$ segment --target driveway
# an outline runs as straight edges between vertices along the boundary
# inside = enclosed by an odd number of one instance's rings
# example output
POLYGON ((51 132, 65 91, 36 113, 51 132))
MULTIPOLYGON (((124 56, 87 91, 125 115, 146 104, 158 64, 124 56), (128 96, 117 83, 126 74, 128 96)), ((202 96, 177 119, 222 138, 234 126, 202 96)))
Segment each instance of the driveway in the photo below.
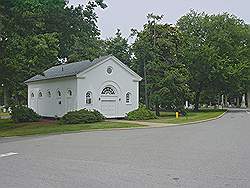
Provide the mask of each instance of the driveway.
POLYGON ((250 114, 244 111, 239 112, 229 112, 221 118, 213 121, 192 125, 169 127, 161 128, 107 131, 87 132, 51 136, 7 139, 1 140, 0 147, 0 188, 27 188, 31 187, 42 188, 103 188, 112 188, 127 187, 131 188, 160 187, 166 188, 177 187, 186 187, 190 188, 211 187, 236 187, 250 187, 250 114))

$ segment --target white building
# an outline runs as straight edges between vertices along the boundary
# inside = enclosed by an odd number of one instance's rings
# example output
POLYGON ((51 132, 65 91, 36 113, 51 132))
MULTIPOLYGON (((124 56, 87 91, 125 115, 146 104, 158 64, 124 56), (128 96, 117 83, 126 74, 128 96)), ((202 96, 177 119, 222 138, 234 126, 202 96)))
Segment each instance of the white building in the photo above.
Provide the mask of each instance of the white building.
POLYGON ((97 58, 92 62, 88 60, 74 63, 64 64, 52 67, 44 72, 44 75, 37 75, 24 82, 28 85, 28 106, 40 115, 47 117, 60 117, 70 111, 86 108, 87 109, 95 109, 99 111, 108 118, 124 117, 129 112, 138 108, 139 98, 139 82, 142 78, 115 57, 111 55, 97 58))

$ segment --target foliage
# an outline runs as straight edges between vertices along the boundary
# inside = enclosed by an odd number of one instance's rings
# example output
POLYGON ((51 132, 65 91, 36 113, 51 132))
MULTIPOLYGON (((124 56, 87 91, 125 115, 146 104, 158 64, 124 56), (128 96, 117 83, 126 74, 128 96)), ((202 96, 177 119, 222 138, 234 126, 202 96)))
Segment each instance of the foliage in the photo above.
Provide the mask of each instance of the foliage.
POLYGON ((106 50, 105 50, 107 54, 111 54, 118 58, 120 60, 124 63, 129 66, 130 64, 131 58, 131 54, 130 47, 128 43, 128 40, 122 37, 122 35, 119 29, 118 29, 116 33, 114 38, 110 38, 105 41, 105 46, 106 50))
POLYGON ((94 109, 94 110, 90 112, 94 112, 93 113, 96 117, 97 120, 100 121, 104 120, 105 118, 100 112, 94 109))
POLYGON ((94 10, 98 7, 105 8, 106 4, 101 0, 89 1, 86 6, 80 5, 76 7, 70 6, 66 6, 69 1, 63 0, 15 0, 11 1, 7 0, 2 0, 0 3, 0 74, 1 85, 3 83, 9 99, 13 99, 15 103, 22 103, 27 97, 25 85, 22 83, 27 79, 37 74, 41 74, 44 70, 59 63, 58 59, 63 58, 67 58, 69 62, 87 59, 93 59, 101 55, 100 44, 102 42, 99 37, 100 33, 96 24, 98 18, 94 10))
POLYGON ((190 73, 189 85, 192 91, 195 92, 195 109, 198 110, 201 95, 203 91, 210 90, 212 89, 214 93, 214 97, 218 94, 234 92, 242 92, 242 88, 244 90, 244 86, 243 82, 248 79, 247 76, 246 71, 250 65, 249 62, 249 50, 247 37, 248 27, 245 23, 234 16, 227 13, 216 15, 208 15, 204 13, 198 13, 192 10, 191 12, 179 19, 177 25, 183 36, 183 42, 181 48, 181 54, 180 59, 185 65, 190 73))
POLYGON ((99 122, 104 120, 104 116, 99 112, 95 110, 93 111, 92 111, 85 109, 80 109, 82 110, 68 112, 68 113, 63 116, 60 120, 63 124, 73 124, 88 123, 99 122))
POLYGON ((131 120, 143 120, 154 119, 158 118, 154 115, 154 113, 150 111, 150 110, 146 108, 147 107, 143 105, 141 106, 137 109, 128 113, 126 119, 131 120))
POLYGON ((40 120, 40 116, 35 112, 31 109, 27 107, 19 105, 18 106, 12 107, 11 110, 12 110, 11 113, 11 119, 15 122, 19 123, 24 122, 33 122, 38 121, 40 120))
POLYGON ((187 84, 189 73, 183 65, 178 60, 179 52, 179 48, 182 36, 177 27, 167 24, 156 23, 163 17, 159 16, 149 15, 148 23, 144 25, 144 29, 141 31, 136 33, 136 39, 132 49, 135 56, 133 60, 132 68, 138 72, 144 78, 144 82, 140 89, 141 96, 140 97, 144 99, 147 106, 154 106, 157 115, 159 115, 159 107, 173 109, 179 108, 179 106, 183 106, 184 102, 189 98, 189 90, 187 84), (146 97, 150 99, 150 104, 148 104, 146 97))

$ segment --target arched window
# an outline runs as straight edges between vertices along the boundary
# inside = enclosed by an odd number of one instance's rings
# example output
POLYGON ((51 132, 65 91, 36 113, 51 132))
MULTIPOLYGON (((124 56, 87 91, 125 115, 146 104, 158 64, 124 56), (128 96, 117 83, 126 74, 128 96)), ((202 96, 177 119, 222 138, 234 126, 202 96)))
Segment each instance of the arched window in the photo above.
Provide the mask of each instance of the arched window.
POLYGON ((51 93, 48 89, 47 94, 47 95, 50 99, 51 96, 51 93))
POLYGON ((73 94, 72 90, 69 89, 67 92, 67 93, 70 98, 73 94))
POLYGON ((127 93, 126 94, 126 103, 129 104, 131 103, 131 93, 129 92, 127 93))
POLYGON ((39 90, 38 96, 39 98, 43 96, 42 92, 40 91, 39 90))
POLYGON ((88 91, 86 94, 86 104, 92 104, 92 92, 88 91))
POLYGON ((115 95, 115 92, 113 88, 111 87, 106 87, 102 90, 101 94, 106 95, 115 95))
POLYGON ((31 96, 31 98, 34 98, 34 93, 32 91, 31 96))
POLYGON ((58 97, 61 97, 61 91, 58 90, 57 93, 58 97))

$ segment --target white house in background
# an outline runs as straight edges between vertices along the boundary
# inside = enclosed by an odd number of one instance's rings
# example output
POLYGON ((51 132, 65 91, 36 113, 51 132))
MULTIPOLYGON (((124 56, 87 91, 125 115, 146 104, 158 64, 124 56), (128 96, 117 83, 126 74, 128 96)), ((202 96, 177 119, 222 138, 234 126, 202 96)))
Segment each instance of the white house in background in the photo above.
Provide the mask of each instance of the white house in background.
POLYGON ((139 82, 143 79, 115 57, 111 55, 97 58, 92 62, 88 60, 74 63, 64 64, 52 67, 44 72, 44 75, 37 75, 25 81, 28 86, 28 106, 40 115, 47 117, 61 117, 68 112, 85 108, 88 109, 95 109, 99 111, 108 118, 126 117, 125 114, 138 108, 139 98, 139 82))

